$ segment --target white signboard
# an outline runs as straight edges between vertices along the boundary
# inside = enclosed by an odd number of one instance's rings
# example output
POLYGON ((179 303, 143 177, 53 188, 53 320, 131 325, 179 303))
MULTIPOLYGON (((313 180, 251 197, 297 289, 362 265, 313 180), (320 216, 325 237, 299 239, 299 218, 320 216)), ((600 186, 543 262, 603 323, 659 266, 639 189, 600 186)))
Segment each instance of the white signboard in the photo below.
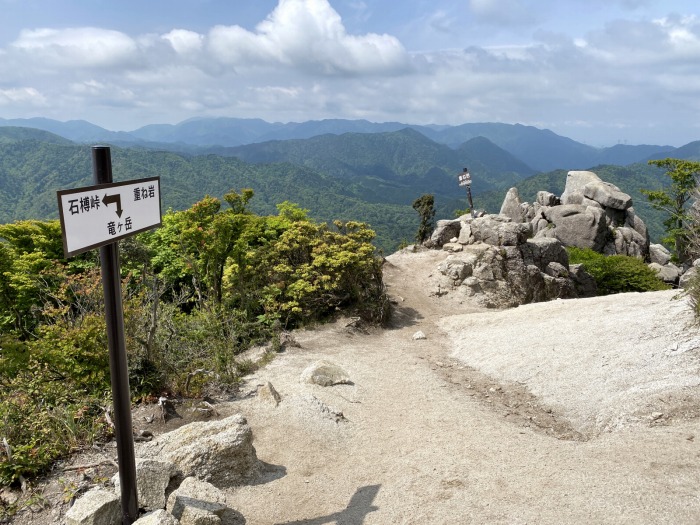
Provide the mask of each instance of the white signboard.
POLYGON ((65 257, 71 257, 78 254, 161 225, 160 177, 105 184, 68 190, 57 191, 65 257))
POLYGON ((464 172, 460 174, 459 174, 458 178, 459 186, 467 186, 471 185, 471 177, 469 173, 468 172, 464 172))

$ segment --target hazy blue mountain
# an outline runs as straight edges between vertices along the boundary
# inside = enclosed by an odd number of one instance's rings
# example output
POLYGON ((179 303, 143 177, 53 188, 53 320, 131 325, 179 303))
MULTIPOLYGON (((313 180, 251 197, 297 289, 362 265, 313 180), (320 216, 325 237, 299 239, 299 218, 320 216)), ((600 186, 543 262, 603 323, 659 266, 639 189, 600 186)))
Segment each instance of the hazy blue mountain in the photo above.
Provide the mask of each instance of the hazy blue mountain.
POLYGON ((169 143, 180 143, 201 146, 234 146, 259 141, 261 137, 286 125, 278 123, 269 123, 260 119, 216 118, 193 118, 174 125, 166 124, 149 125, 130 132, 132 136, 145 141, 169 143))
POLYGON ((506 187, 533 174, 534 170, 482 137, 469 141, 456 150, 435 142, 415 130, 406 128, 399 131, 369 134, 365 133, 328 134, 307 139, 275 141, 211 150, 218 154, 237 157, 253 163, 287 162, 308 167, 352 184, 357 194, 374 201, 380 195, 382 200, 397 203, 411 203, 421 193, 433 193, 453 198, 462 193, 457 184, 457 175, 468 166, 474 181, 474 192, 478 193, 499 187, 506 187))
POLYGON ((537 171, 550 171, 554 169, 582 169, 599 164, 612 164, 625 165, 643 160, 656 153, 671 153, 674 148, 667 146, 641 145, 642 146, 618 145, 608 148, 595 148, 556 134, 549 130, 516 124, 492 123, 470 123, 457 126, 427 126, 409 125, 397 122, 374 123, 365 120, 328 119, 293 123, 270 123, 257 119, 192 119, 176 125, 161 125, 147 126, 131 132, 134 137, 155 142, 177 142, 202 146, 218 146, 231 147, 275 140, 307 139, 328 134, 341 135, 347 133, 373 134, 391 132, 409 128, 419 132, 435 142, 455 148, 476 137, 484 137, 537 171))
POLYGON ((619 144, 612 147, 602 149, 593 164, 600 164, 624 166, 646 160, 654 156, 659 156, 662 158, 669 156, 676 156, 677 148, 670 146, 640 145, 627 145, 619 144))
POLYGON ((300 123, 290 123, 276 130, 259 137, 258 142, 273 140, 306 139, 321 135, 331 134, 338 135, 349 133, 361 133, 365 134, 374 133, 382 133, 396 131, 406 128, 408 125, 397 122, 375 123, 364 120, 326 119, 324 120, 308 121, 300 123))
POLYGON ((61 122, 44 118, 0 120, 0 126, 21 126, 42 129, 81 143, 107 143, 126 147, 135 146, 193 154, 202 153, 198 148, 231 147, 274 140, 306 139, 326 134, 362 133, 373 134, 390 132, 410 128, 438 143, 454 148, 476 137, 484 137, 537 171, 550 171, 554 169, 580 169, 599 164, 611 164, 624 165, 645 160, 653 155, 672 156, 674 148, 667 146, 641 145, 643 146, 617 145, 610 148, 595 148, 556 134, 549 130, 516 124, 490 123, 472 123, 455 126, 439 125, 419 126, 395 122, 375 123, 363 120, 332 119, 285 123, 270 123, 260 119, 216 118, 193 118, 177 124, 157 124, 145 126, 130 132, 113 132, 84 121, 61 122))
MULTIPOLYGON (((368 222, 377 233, 377 246, 392 252, 402 240, 411 241, 418 225, 418 216, 409 204, 393 204, 377 197, 374 201, 364 199, 357 193, 357 187, 306 167, 283 163, 256 165, 233 158, 214 155, 184 156, 169 152, 112 147, 114 181, 160 176, 163 209, 185 209, 206 195, 221 197, 232 189, 252 188, 255 192, 252 209, 263 214, 276 213, 275 204, 288 200, 310 210, 310 215, 318 220, 356 220, 368 222)), ((56 191, 63 189, 92 185, 91 151, 89 146, 71 143, 45 142, 34 139, 0 142, 0 224, 23 219, 49 219, 58 217, 56 191)), ((438 199, 439 215, 449 214, 460 205, 457 200, 438 199)), ((407 185, 397 185, 397 189, 413 199, 417 197, 407 185)), ((393 183, 386 182, 386 195, 393 195, 393 183)))
POLYGON ((72 141, 47 131, 33 128, 23 127, 6 126, 0 128, 0 142, 5 144, 31 140, 40 142, 67 145, 72 143, 72 141))
POLYGON ((73 120, 65 122, 44 118, 38 118, 20 119, 4 119, 0 118, 0 127, 10 126, 17 127, 24 127, 38 129, 50 132, 75 142, 88 143, 94 143, 114 141, 119 140, 133 142, 138 141, 128 133, 110 131, 86 121, 82 120, 73 120))
POLYGON ((326 134, 363 133, 378 133, 389 132, 411 127, 419 131, 433 132, 446 128, 446 126, 410 126, 399 122, 375 123, 365 120, 331 119, 284 123, 270 123, 260 119, 223 118, 200 118, 190 119, 175 125, 165 124, 148 125, 130 132, 131 135, 140 139, 155 142, 177 142, 202 146, 217 146, 230 147, 274 140, 304 139, 326 134))
MULTIPOLYGON (((158 175, 162 178, 164 208, 184 209, 207 194, 221 197, 227 190, 251 187, 257 191, 254 206, 260 213, 274 213, 276 203, 289 200, 309 209, 313 217, 323 220, 338 219, 368 221, 378 232, 380 245, 389 251, 403 240, 411 240, 417 226, 417 216, 410 205, 421 193, 435 194, 438 217, 451 217, 455 209, 466 207, 465 193, 456 180, 463 167, 469 167, 474 180, 473 193, 476 207, 497 213, 508 186, 519 186, 524 199, 533 200, 535 191, 544 189, 560 194, 567 169, 542 173, 531 178, 535 171, 517 158, 481 135, 469 139, 454 148, 436 142, 414 129, 405 128, 394 132, 330 134, 303 139, 258 143, 236 148, 208 148, 211 154, 201 155, 201 146, 180 145, 188 154, 148 149, 145 145, 156 147, 163 143, 140 141, 140 145, 113 149, 115 180, 126 180, 158 175)), ((44 130, 9 126, 0 127, 0 222, 29 218, 51 218, 57 215, 55 192, 61 189, 91 184, 91 155, 89 146, 74 143, 44 130)), ((642 188, 652 189, 665 183, 662 171, 642 163, 625 167, 584 165, 632 195, 639 213, 648 223, 652 232, 658 236, 658 221, 639 192, 642 188)), ((656 146, 616 147, 615 155, 637 154, 656 150, 658 155, 694 159, 700 158, 700 141, 669 151, 656 146)), ((78 129, 90 130, 77 121, 71 124, 78 129)), ((58 126, 58 130, 66 133, 67 126, 58 126)))
POLYGON ((526 178, 535 174, 536 171, 511 154, 484 137, 479 136, 466 141, 455 150, 464 167, 468 168, 472 177, 475 190, 478 190, 480 178, 493 185, 502 188, 509 187, 526 178))
POLYGON ((647 160, 656 160, 670 157, 675 158, 693 161, 700 161, 700 141, 695 141, 678 148, 676 148, 671 151, 664 151, 651 155, 647 160))

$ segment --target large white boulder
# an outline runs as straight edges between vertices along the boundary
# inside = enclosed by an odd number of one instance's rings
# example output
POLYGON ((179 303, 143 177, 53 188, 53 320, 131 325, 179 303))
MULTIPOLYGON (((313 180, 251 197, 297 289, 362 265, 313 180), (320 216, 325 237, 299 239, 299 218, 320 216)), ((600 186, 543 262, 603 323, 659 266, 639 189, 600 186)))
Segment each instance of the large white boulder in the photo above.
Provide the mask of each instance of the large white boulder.
POLYGON ((558 239, 566 246, 575 246, 581 248, 588 248, 601 252, 607 242, 608 230, 603 210, 598 208, 569 204, 544 209, 543 214, 551 226, 541 230, 537 233, 537 237, 552 237, 558 239))
POLYGON ((584 198, 583 189, 588 183, 602 181, 595 173, 588 171, 569 171, 567 177, 564 191, 561 196, 561 205, 572 204, 581 204, 584 198))
POLYGON ((114 492, 97 487, 91 490, 78 499, 75 503, 68 511, 65 518, 65 525, 119 525, 121 522, 121 510, 120 499, 114 492))
POLYGON ((253 438, 251 429, 242 415, 235 415, 216 421, 191 423, 180 428, 162 435, 155 440, 141 445, 136 454, 141 458, 156 458, 176 464, 180 478, 192 476, 220 487, 228 487, 242 484, 257 473, 258 461, 252 442, 253 438))

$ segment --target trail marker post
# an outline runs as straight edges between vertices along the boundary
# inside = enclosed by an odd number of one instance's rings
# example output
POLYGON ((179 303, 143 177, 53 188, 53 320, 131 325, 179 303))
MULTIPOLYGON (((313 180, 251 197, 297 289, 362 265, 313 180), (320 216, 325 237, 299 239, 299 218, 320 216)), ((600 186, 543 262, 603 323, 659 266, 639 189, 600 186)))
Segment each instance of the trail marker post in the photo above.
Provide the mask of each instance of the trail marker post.
POLYGON ((471 176, 469 173, 468 168, 464 167, 463 172, 458 175, 458 181, 460 187, 466 187, 467 193, 468 201, 470 208, 472 218, 475 218, 476 216, 472 200, 471 189, 471 182, 472 184, 471 176))
POLYGON ((57 192, 64 248, 66 258, 99 247, 110 362, 111 383, 121 496, 122 525, 131 525, 138 517, 138 509, 135 460, 127 363, 125 343, 118 240, 161 225, 160 178, 154 178, 118 183, 113 183, 110 147, 96 146, 92 148, 94 186, 61 191, 57 192))

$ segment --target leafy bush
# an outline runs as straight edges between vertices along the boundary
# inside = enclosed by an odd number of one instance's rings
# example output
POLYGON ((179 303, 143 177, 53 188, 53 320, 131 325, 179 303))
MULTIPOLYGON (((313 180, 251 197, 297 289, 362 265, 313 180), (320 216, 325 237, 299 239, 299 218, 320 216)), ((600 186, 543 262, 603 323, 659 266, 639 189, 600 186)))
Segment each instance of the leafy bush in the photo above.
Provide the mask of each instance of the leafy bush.
POLYGON ((690 279, 685 286, 685 291, 688 296, 689 302, 694 313, 695 321, 700 324, 700 273, 690 278, 690 279))
MULTIPOLYGON (((125 339, 132 399, 152 399, 165 391, 192 396, 201 395, 212 383, 219 388, 234 386, 253 363, 239 358, 243 350, 270 340, 278 349, 281 330, 328 317, 341 308, 349 308, 367 321, 380 323, 389 315, 388 301, 382 279, 382 260, 371 243, 375 234, 365 223, 337 221, 332 225, 310 221, 306 210, 287 202, 278 205, 278 215, 258 216, 246 209, 253 191, 245 190, 225 195, 226 206, 209 196, 186 210, 164 214, 162 227, 122 242, 125 339)), ((0 227, 0 486, 40 473, 57 459, 109 434, 104 412, 110 401, 110 373, 100 280, 95 258, 83 255, 66 262, 62 257, 59 222, 26 221, 0 227)))
POLYGON ((0 485, 10 484, 23 476, 28 477, 42 472, 55 460, 88 445, 98 438, 105 438, 109 432, 104 416, 104 407, 109 406, 108 395, 110 387, 104 323, 95 317, 86 317, 79 326, 50 326, 45 328, 39 339, 21 344, 16 342, 7 346, 3 343, 3 352, 0 358, 0 370, 4 371, 0 379, 0 436, 4 441, 0 451, 0 485))
POLYGON ((594 277, 598 288, 598 295, 605 295, 628 292, 642 292, 669 289, 670 287, 657 277, 656 273, 647 266, 644 262, 637 258, 620 255, 606 256, 590 249, 582 249, 574 247, 567 248, 569 254, 570 264, 582 264, 587 271, 594 277))

